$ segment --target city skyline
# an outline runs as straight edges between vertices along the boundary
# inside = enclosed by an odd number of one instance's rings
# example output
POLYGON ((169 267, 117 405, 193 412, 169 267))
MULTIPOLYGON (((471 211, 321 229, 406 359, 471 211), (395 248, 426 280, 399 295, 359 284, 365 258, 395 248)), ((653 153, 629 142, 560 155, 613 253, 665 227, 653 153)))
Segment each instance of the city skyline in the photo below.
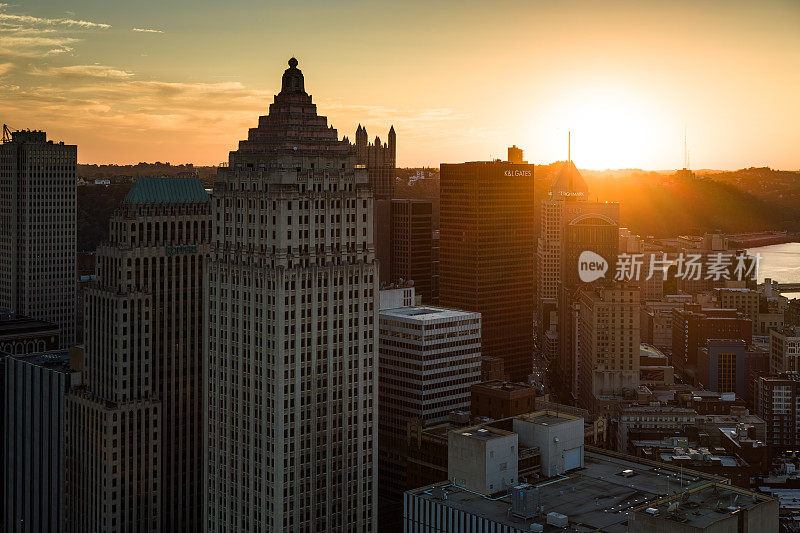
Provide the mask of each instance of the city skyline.
POLYGON ((800 8, 788 2, 711 4, 703 5, 616 2, 599 7, 582 1, 565 4, 503 2, 499 5, 437 3, 431 6, 346 3, 333 7, 312 0, 299 6, 277 5, 255 7, 236 2, 224 5, 142 4, 133 8, 86 1, 70 3, 70 11, 52 1, 32 6, 0 4, 0 95, 7 104, 2 120, 13 128, 36 127, 80 146, 80 163, 132 163, 155 160, 201 164, 219 164, 279 90, 274 80, 287 56, 294 54, 309 71, 317 99, 341 135, 353 138, 358 124, 366 125, 368 136, 384 135, 392 123, 403 139, 397 158, 401 167, 501 157, 506 146, 515 143, 525 148, 528 160, 541 164, 565 159, 564 138, 571 129, 574 158, 580 168, 627 168, 672 169, 683 166, 684 130, 687 134, 692 168, 732 169, 753 166, 800 169, 800 158, 792 148, 800 139, 792 126, 800 117, 797 94, 800 74, 789 66, 798 63, 800 8), (485 38, 463 39, 471 33, 485 38))

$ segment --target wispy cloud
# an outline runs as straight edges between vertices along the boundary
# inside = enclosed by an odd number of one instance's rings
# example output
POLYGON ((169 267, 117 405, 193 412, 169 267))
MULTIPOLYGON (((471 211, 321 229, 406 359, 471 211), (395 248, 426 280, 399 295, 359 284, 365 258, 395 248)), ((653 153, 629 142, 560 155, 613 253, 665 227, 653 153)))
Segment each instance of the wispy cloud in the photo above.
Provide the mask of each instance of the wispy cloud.
POLYGON ((6 63, 0 63, 0 76, 1 76, 9 72, 15 66, 13 63, 9 62, 4 62, 6 63))
POLYGON ((69 65, 71 66, 35 68, 30 71, 34 75, 44 76, 70 78, 111 79, 116 80, 130 78, 133 73, 103 65, 69 65))
POLYGON ((162 34, 165 32, 162 30, 147 28, 137 28, 135 27, 131 29, 134 32, 149 33, 153 33, 162 34))
POLYGON ((83 20, 59 18, 45 18, 26 15, 20 15, 5 13, 0 13, 0 21, 14 22, 24 24, 59 25, 74 27, 101 29, 107 29, 112 27, 109 24, 99 23, 83 20))

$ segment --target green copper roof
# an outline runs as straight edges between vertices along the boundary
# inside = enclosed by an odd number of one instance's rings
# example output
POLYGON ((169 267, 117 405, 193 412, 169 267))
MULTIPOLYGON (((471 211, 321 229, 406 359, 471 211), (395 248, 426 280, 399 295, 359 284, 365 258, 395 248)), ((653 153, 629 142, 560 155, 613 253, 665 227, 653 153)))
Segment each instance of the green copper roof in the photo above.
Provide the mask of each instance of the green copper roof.
POLYGON ((174 204, 187 203, 204 203, 209 201, 209 196, 198 178, 146 177, 141 177, 136 180, 123 201, 128 204, 161 204, 170 203, 174 204))

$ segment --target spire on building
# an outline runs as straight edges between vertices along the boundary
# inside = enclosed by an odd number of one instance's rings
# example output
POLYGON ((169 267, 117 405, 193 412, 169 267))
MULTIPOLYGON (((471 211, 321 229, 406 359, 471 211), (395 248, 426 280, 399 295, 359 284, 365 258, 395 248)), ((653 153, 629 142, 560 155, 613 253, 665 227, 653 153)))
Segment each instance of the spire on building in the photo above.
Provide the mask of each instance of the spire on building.
POLYGON ((562 194, 566 193, 571 196, 581 195, 588 198, 589 189, 581 174, 572 161, 571 156, 571 131, 568 134, 568 158, 560 170, 550 188, 550 193, 554 195, 562 194))

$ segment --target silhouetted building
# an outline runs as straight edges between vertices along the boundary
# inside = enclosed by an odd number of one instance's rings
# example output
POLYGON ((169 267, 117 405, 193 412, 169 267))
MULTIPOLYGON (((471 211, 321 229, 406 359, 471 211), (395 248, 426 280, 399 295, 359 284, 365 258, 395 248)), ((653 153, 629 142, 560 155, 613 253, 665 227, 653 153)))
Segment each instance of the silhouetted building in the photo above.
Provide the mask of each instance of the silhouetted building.
POLYGON ((521 165, 498 161, 441 165, 439 300, 442 306, 481 312, 482 319, 482 355, 503 358, 508 378, 517 381, 525 381, 533 368, 534 262, 535 253, 533 165, 521 165))
POLYGON ((77 146, 47 141, 45 131, 17 131, 12 133, 11 141, 0 144, 0 310, 58 324, 60 348, 73 346, 75 339, 76 237, 77 146))
POLYGON ((357 163, 367 170, 369 182, 373 192, 373 239, 376 256, 380 262, 379 269, 380 282, 387 282, 391 281, 392 234, 391 223, 392 210, 391 203, 395 190, 396 168, 396 134, 392 125, 388 134, 388 143, 381 144, 380 138, 376 136, 373 143, 369 143, 366 128, 359 124, 355 137, 355 144, 357 163))
POLYGON ((109 223, 109 238, 96 249, 96 280, 86 289, 85 358, 84 385, 68 397, 66 499, 66 522, 68 531, 194 531, 202 529, 204 418, 204 370, 202 357, 206 302, 203 286, 212 231, 210 198, 197 178, 138 178, 109 223))
POLYGON ((1 460, 6 473, 4 490, 0 490, 4 498, 0 503, 0 524, 7 532, 63 532, 63 507, 64 455, 65 399, 67 392, 79 383, 80 375, 70 367, 69 351, 52 351, 41 353, 8 356, 5 360, 6 369, 2 392, 4 416, 1 437, 5 440, 1 460))
POLYGON ((523 160, 524 156, 524 151, 520 148, 514 145, 508 148, 507 153, 507 158, 508 162, 515 164, 527 164, 528 162, 523 160))
POLYGON ((433 260, 432 255, 433 248, 432 237, 433 233, 432 220, 432 202, 428 200, 404 199, 394 199, 391 203, 391 229, 392 233, 391 244, 391 279, 395 282, 401 279, 414 282, 416 292, 421 298, 423 304, 430 304, 432 299, 433 260))
POLYGON ((206 353, 208 363, 207 424, 207 466, 206 529, 212 531, 376 531, 375 506, 378 467, 376 443, 378 275, 373 238, 373 188, 358 148, 339 135, 318 112, 304 86, 304 77, 293 57, 269 111, 219 170, 212 195, 215 230, 207 278, 208 315, 206 353))
POLYGON ((556 360, 552 362, 554 385, 565 403, 578 401, 578 367, 574 320, 577 312, 574 301, 576 288, 582 284, 578 271, 579 258, 583 252, 592 252, 602 257, 607 266, 605 277, 610 278, 614 276, 619 240, 619 204, 610 202, 593 202, 588 199, 589 189, 582 176, 569 157, 552 183, 547 198, 542 201, 541 222, 537 254, 537 284, 539 327, 539 338, 544 339, 553 331, 557 333, 556 360), (555 324, 550 317, 557 317, 555 324))

